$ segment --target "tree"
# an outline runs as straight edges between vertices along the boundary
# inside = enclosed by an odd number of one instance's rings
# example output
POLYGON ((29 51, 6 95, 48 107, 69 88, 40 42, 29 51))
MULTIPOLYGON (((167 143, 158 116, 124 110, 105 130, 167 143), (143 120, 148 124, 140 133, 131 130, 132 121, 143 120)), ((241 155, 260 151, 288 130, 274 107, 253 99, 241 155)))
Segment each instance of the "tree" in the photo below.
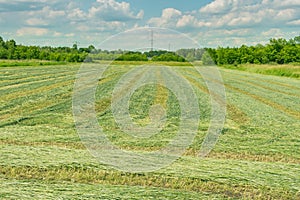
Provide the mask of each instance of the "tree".
POLYGON ((116 60, 121 61, 147 61, 148 59, 146 55, 141 53, 142 52, 128 52, 118 57, 116 60))
POLYGON ((208 51, 207 51, 203 53, 202 57, 202 61, 204 65, 206 65, 210 66, 215 64, 214 60, 213 60, 208 51))
POLYGON ((75 44, 73 44, 72 48, 75 50, 79 49, 78 48, 78 46, 76 42, 75 44))
POLYGON ((155 56, 151 59, 154 61, 167 61, 167 62, 171 61, 180 62, 184 62, 186 61, 183 57, 176 54, 172 52, 167 52, 167 53, 157 56, 155 56))
POLYGON ((300 44, 300 36, 296 36, 294 39, 294 40, 296 44, 300 44))
POLYGON ((5 42, 1 36, 0 37, 0 48, 5 48, 5 42))
POLYGON ((16 42, 13 40, 8 40, 10 41, 6 41, 5 45, 7 49, 8 53, 8 59, 17 59, 14 57, 14 53, 16 46, 16 42))

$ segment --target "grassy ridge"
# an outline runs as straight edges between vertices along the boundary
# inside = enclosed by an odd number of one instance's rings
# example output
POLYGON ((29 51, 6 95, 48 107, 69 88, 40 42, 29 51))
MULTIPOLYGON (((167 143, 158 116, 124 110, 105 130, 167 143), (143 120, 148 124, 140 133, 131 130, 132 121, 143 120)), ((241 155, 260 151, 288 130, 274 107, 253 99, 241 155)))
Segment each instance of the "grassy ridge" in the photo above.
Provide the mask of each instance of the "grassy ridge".
MULTIPOLYGON (((210 114, 209 97, 205 82, 196 70, 188 66, 175 67, 171 68, 188 80, 198 96, 201 113, 201 121, 199 130, 195 139, 183 157, 168 167, 152 173, 133 174, 120 172, 97 162, 87 151, 76 132, 72 115, 72 90, 78 65, 70 66, 16 67, 0 68, 1 109, 0 114, 0 198, 86 198, 91 197, 137 199, 145 198, 166 199, 209 199, 213 198, 284 199, 299 199, 300 182, 299 175, 300 153, 299 126, 300 84, 298 80, 281 77, 266 76, 221 68, 227 92, 227 116, 225 128, 216 146, 207 159, 198 159, 197 154, 209 125, 210 114)), ((149 123, 148 110, 151 104, 160 103, 167 108, 168 118, 166 127, 162 133, 141 141, 122 133, 114 121, 110 106, 111 94, 115 85, 122 76, 136 66, 119 64, 108 68, 100 82, 96 94, 96 107, 99 122, 112 142, 122 148, 128 150, 152 151, 161 148, 172 138, 178 124, 178 104, 175 97, 169 91, 153 85, 143 87, 133 93, 129 106, 131 116, 136 123, 142 125, 149 123)))

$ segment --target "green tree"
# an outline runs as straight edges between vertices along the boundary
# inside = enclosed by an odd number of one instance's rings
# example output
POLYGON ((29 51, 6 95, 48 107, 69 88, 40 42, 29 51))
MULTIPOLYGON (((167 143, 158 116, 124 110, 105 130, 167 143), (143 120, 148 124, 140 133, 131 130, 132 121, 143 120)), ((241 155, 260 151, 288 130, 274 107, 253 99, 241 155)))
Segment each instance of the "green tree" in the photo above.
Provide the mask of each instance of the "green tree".
POLYGON ((202 58, 203 65, 206 65, 210 66, 215 64, 215 63, 210 54, 209 55, 209 51, 208 53, 207 51, 203 53, 202 58))

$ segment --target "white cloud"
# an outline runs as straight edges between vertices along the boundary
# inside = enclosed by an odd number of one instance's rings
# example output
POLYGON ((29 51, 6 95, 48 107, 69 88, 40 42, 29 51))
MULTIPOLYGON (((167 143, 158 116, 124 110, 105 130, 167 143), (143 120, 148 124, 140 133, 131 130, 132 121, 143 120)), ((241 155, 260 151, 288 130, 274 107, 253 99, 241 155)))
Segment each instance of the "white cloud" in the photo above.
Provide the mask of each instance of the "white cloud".
POLYGON ((42 28, 25 27, 22 28, 18 30, 17 31, 17 35, 20 36, 28 35, 35 36, 41 36, 45 35, 49 32, 48 29, 42 28))
POLYGON ((216 0, 211 3, 201 8, 200 11, 202 13, 213 13, 211 14, 223 13, 227 12, 231 9, 233 8, 234 4, 235 4, 239 1, 235 0, 216 0))
POLYGON ((136 18, 139 19, 143 19, 144 15, 144 11, 142 10, 137 14, 136 18))
POLYGON ((244 13, 240 13, 237 17, 236 15, 233 19, 232 17, 231 21, 227 24, 230 26, 247 26, 251 25, 256 24, 262 21, 262 19, 261 17, 256 15, 256 17, 252 15, 254 14, 252 13, 246 12, 242 12, 244 13))
POLYGON ((280 10, 276 16, 276 19, 279 20, 290 20, 295 18, 296 16, 297 11, 294 9, 287 9, 283 10, 280 10))
MULTIPOLYGON (((162 10, 160 16, 151 16, 145 20, 151 13, 144 13, 144 10, 136 9, 133 2, 129 3, 125 0, 105 0, 77 1, 67 0, 63 1, 59 0, 0 0, 0 19, 2 34, 7 33, 11 33, 11 38, 25 38, 20 36, 27 36, 27 38, 34 38, 34 36, 42 36, 52 38, 65 42, 65 38, 73 41, 73 37, 79 40, 93 36, 94 39, 87 42, 94 42, 95 38, 107 36, 133 28, 149 26, 154 26, 175 29, 188 34, 198 40, 210 39, 204 44, 211 44, 236 45, 240 42, 245 42, 248 44, 267 40, 271 37, 283 37, 290 38, 295 36, 291 33, 296 30, 296 34, 300 34, 297 28, 300 26, 300 0, 253 0, 249 1, 241 0, 213 0, 209 3, 201 8, 199 7, 194 10, 182 11, 179 5, 177 9, 173 8, 167 8, 162 10), (201 38, 198 34, 202 34, 201 38)), ((145 6, 145 12, 151 12, 151 9, 145 6)), ((81 40, 81 44, 86 43, 81 40)))
POLYGON ((172 19, 177 17, 178 16, 182 15, 181 11, 177 10, 173 8, 167 8, 163 10, 162 14, 162 18, 167 19, 172 19))
POLYGON ((293 25, 300 26, 300 19, 298 20, 291 21, 286 24, 290 25, 293 25))
POLYGON ((195 16, 189 15, 185 15, 181 17, 178 21, 176 25, 176 27, 188 27, 186 26, 193 27, 198 27, 199 24, 195 16))
MULTIPOLYGON (((49 1, 46 0, 11 0, 8 2, 16 4, 17 3, 44 3, 49 1)), ((5 3, 8 1, 6 0, 0 0, 0 3, 5 3)), ((53 0, 50 2, 54 3, 60 1, 58 0, 53 0)))
POLYGON ((68 11, 68 17, 72 19, 74 18, 78 18, 81 19, 87 17, 85 13, 80 9, 78 8, 74 8, 76 9, 72 9, 71 11, 68 11))
POLYGON ((76 35, 73 33, 69 33, 64 35, 66 37, 74 37, 76 35))
POLYGON ((80 25, 76 25, 76 30, 84 32, 86 32, 92 29, 91 28, 91 27, 85 24, 78 24, 80 25))
POLYGON ((65 11, 63 10, 55 10, 50 7, 50 6, 46 6, 42 8, 42 10, 33 11, 29 12, 29 16, 41 16, 46 19, 51 18, 49 19, 58 18, 65 16, 65 11))
POLYGON ((55 10, 50 7, 50 6, 46 6, 39 10, 37 10, 31 11, 27 13, 22 13, 24 12, 19 13, 21 21, 23 19, 26 25, 39 27, 42 26, 53 26, 54 24, 57 26, 65 22, 66 22, 66 12, 63 10, 55 10))
POLYGON ((230 27, 246 27, 253 26, 264 28, 278 26, 286 26, 290 21, 299 19, 300 13, 296 10, 295 6, 300 5, 299 1, 288 0, 284 1, 274 0, 264 0, 260 1, 256 0, 251 1, 233 0, 216 0, 211 3, 203 7, 199 11, 200 15, 199 20, 202 18, 210 22, 211 22, 211 27, 215 28, 230 27))
POLYGON ((114 0, 97 0, 97 3, 89 9, 89 16, 92 18, 97 18, 101 19, 105 21, 124 21, 142 19, 144 15, 144 13, 141 9, 138 14, 134 14, 130 7, 130 4, 126 2, 118 2, 114 0))
MULTIPOLYGON (((288 7, 280 8, 277 6, 284 3, 274 0, 262 0, 245 1, 241 0, 214 0, 214 1, 199 9, 199 13, 192 12, 182 13, 181 11, 171 8, 164 9, 160 17, 151 18, 148 22, 148 25, 171 28, 180 28, 180 30, 187 28, 193 28, 197 29, 202 28, 216 28, 221 29, 230 27, 234 28, 245 27, 263 27, 268 26, 272 27, 278 25, 286 25, 291 20, 299 18, 300 15, 295 8, 286 8, 288 7)), ((295 5, 297 3, 290 1, 291 5, 295 5)))
POLYGON ((300 1, 298 0, 275 0, 272 2, 273 1, 269 1, 267 2, 272 3, 275 5, 273 6, 282 7, 291 7, 300 6, 300 1))
POLYGON ((49 23, 44 20, 40 18, 30 18, 26 20, 27 25, 34 26, 41 25, 45 25, 43 26, 49 25, 47 24, 49 23))
POLYGON ((115 31, 119 32, 126 27, 126 23, 125 22, 115 21, 110 22, 102 21, 100 22, 98 22, 95 27, 96 27, 97 32, 98 31, 105 32, 111 31, 115 31))
MULTIPOLYGON (((0 19, 4 18, 3 23, 7 24, 10 20, 14 26, 19 28, 18 30, 14 30, 17 36, 44 36, 58 38, 84 37, 83 34, 90 35, 98 33, 110 34, 122 31, 134 24, 144 17, 144 10, 133 11, 130 4, 126 2, 118 2, 115 0, 98 0, 91 4, 87 8, 83 8, 81 2, 76 2, 62 3, 56 0, 50 2, 43 0, 44 5, 36 8, 24 13, 25 8, 13 14, 10 12, 0 12, 0 19), (56 2, 55 6, 51 3, 56 2)), ((37 0, 11 0, 7 8, 14 4, 21 6, 21 2, 26 2, 26 9, 33 1, 42 2, 37 0)), ((0 8, 2 4, 3 0, 0 0, 0 8)))
POLYGON ((277 28, 273 28, 271 29, 270 29, 261 33, 263 36, 271 38, 272 36, 272 38, 274 37, 276 38, 281 37, 285 34, 279 29, 277 28))
POLYGON ((62 33, 60 32, 55 31, 53 34, 54 37, 58 37, 62 36, 62 33))
POLYGON ((153 26, 164 27, 172 27, 174 28, 176 26, 177 22, 180 18, 182 14, 182 12, 176 9, 172 8, 167 8, 163 10, 162 13, 161 17, 153 18, 151 18, 148 22, 149 24, 153 26))

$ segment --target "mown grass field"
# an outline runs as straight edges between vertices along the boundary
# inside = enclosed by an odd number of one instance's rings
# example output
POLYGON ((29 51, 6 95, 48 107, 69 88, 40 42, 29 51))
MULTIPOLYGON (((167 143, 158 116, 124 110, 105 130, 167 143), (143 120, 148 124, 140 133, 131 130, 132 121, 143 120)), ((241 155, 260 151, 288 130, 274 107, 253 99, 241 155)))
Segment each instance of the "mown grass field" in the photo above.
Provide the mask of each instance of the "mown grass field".
MULTIPOLYGON (((189 66, 171 66, 174 70, 183 76, 194 88, 199 99, 201 114, 201 121, 196 138, 182 157, 169 166, 158 171, 149 173, 127 173, 118 171, 100 163, 89 154, 76 132, 72 111, 72 99, 74 80, 80 64, 70 65, 4 67, 0 68, 0 161, 0 199, 85 199, 89 198, 100 199, 243 199, 300 199, 300 79, 263 75, 221 68, 227 95, 227 117, 224 129, 216 146, 206 159, 200 159, 197 155, 209 125, 210 117, 209 97, 205 83, 197 71, 189 66)), ((100 79, 96 94, 96 109, 100 125, 106 132, 108 138, 120 148, 132 151, 149 151, 156 150, 167 144, 177 129, 178 121, 178 103, 174 95, 160 86, 150 85, 141 88, 133 94, 129 106, 131 116, 136 123, 144 125, 149 122, 148 111, 151 104, 160 103, 167 109, 168 123, 162 133, 141 141, 122 133, 115 122, 110 107, 112 90, 122 75, 135 67, 135 65, 115 63, 105 73, 105 77, 100 79)))
POLYGON ((281 76, 288 77, 296 78, 300 78, 300 68, 299 63, 294 63, 282 65, 274 64, 276 65, 266 64, 262 65, 256 64, 246 64, 235 66, 224 66, 225 68, 241 70, 242 71, 250 72, 255 73, 269 75, 281 76))

